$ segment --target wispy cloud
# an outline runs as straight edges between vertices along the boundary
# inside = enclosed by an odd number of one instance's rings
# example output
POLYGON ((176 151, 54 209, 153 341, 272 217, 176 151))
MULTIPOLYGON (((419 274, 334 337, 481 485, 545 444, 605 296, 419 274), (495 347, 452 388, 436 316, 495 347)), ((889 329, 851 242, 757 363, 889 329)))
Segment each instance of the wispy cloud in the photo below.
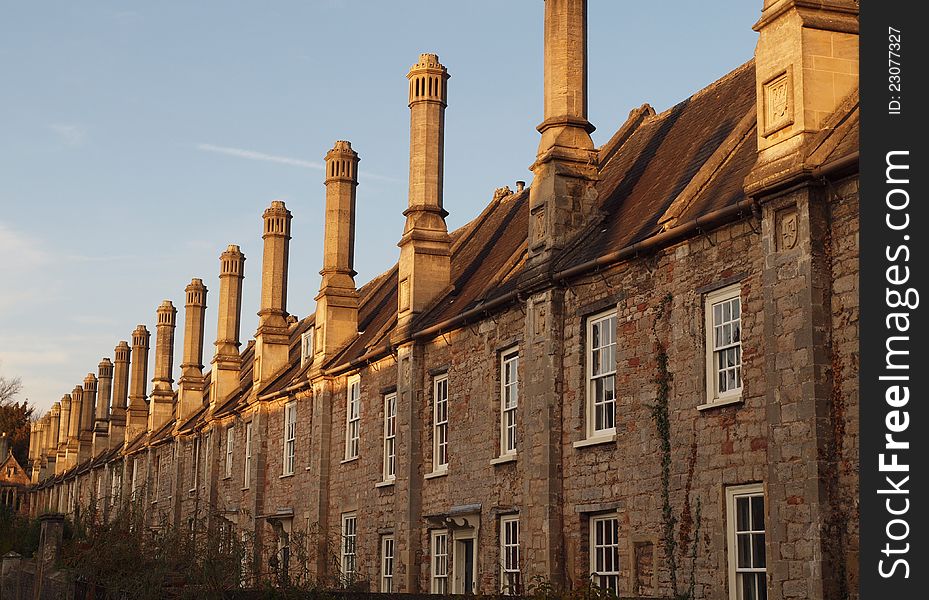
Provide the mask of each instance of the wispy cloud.
POLYGON ((219 146, 211 144, 202 143, 197 145, 197 149, 203 151, 210 152, 243 158, 251 160, 270 162, 318 170, 324 170, 324 165, 320 163, 284 156, 268 154, 245 149, 231 147, 219 146))
POLYGON ((75 124, 51 124, 47 127, 59 137, 61 142, 68 146, 76 147, 82 145, 85 141, 87 132, 85 127, 75 124))
MULTIPOLYGON (((269 154, 245 149, 202 143, 196 146, 198 150, 253 160, 269 162, 318 170, 325 170, 324 164, 291 157, 269 154)), ((375 174, 360 170, 359 179, 397 183, 402 180, 392 177, 375 174)))

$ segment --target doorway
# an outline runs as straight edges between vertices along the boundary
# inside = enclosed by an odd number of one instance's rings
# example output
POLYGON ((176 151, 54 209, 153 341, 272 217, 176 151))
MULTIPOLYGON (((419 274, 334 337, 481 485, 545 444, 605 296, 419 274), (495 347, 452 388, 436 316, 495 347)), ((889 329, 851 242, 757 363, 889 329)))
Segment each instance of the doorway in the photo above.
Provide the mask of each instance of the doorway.
POLYGON ((454 549, 454 570, 453 593, 460 594, 476 594, 476 539, 473 531, 469 532, 459 532, 455 532, 454 549))

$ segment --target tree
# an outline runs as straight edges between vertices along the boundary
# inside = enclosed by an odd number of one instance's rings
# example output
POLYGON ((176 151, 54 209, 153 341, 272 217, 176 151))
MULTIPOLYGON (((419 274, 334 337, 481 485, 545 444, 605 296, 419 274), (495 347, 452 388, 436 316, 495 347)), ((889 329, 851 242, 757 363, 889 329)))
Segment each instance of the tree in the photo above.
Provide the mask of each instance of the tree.
POLYGON ((13 402, 13 398, 21 391, 22 387, 21 379, 18 377, 7 378, 7 377, 0 376, 0 406, 6 406, 13 402))
MULTIPOLYGON (((17 377, 9 378, 0 376, 0 433, 6 432, 10 439, 11 449, 16 460, 23 466, 27 466, 30 431, 30 426, 34 413, 34 407, 28 404, 28 400, 16 403, 15 398, 22 388, 21 380, 17 377)), ((1 462, 5 457, 0 457, 1 462)))

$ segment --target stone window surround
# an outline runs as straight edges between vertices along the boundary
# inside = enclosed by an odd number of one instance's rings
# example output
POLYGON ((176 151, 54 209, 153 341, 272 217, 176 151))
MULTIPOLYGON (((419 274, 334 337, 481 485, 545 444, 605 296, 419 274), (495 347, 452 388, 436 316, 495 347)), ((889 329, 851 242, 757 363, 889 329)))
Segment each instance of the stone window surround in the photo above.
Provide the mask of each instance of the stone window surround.
POLYGON ((342 513, 341 518, 341 531, 340 566, 343 577, 356 572, 357 566, 356 560, 357 554, 357 512, 350 512, 342 513))
POLYGON ((517 581, 517 588, 521 582, 520 555, 520 538, 519 517, 518 513, 514 514, 500 515, 499 522, 500 564, 500 593, 506 595, 514 595, 520 591, 519 589, 512 589, 508 584, 508 574, 514 574, 517 581), (515 568, 507 568, 507 547, 515 548, 515 568), (515 523, 515 540, 511 539, 508 534, 514 530, 506 526, 515 523))
POLYGON ((448 529, 436 529, 430 531, 430 593, 435 594, 440 593, 447 594, 449 590, 449 578, 450 574, 449 563, 449 547, 450 537, 448 529), (437 551, 439 539, 442 539, 443 548, 444 552, 441 554, 437 551), (439 561, 441 557, 445 561, 439 561))
MULTIPOLYGON (((571 444, 575 449, 595 445, 615 442, 616 436, 615 424, 616 420, 615 377, 616 368, 614 364, 614 402, 613 407, 614 413, 613 417, 614 427, 596 432, 593 429, 593 397, 591 391, 591 349, 589 344, 591 337, 591 330, 594 323, 606 318, 613 317, 618 324, 616 304, 612 299, 607 302, 601 302, 591 305, 591 308, 605 304, 609 309, 603 311, 586 314, 583 319, 585 335, 582 344, 584 367, 584 416, 585 438, 571 444)), ((613 334, 618 338, 615 329, 613 334)))
POLYGON ((449 380, 447 370, 434 375, 432 383, 432 446, 433 454, 432 458, 433 472, 425 475, 427 479, 448 474, 448 455, 449 405, 449 380), (445 382, 444 411, 444 420, 439 421, 439 413, 438 392, 441 382, 445 382), (439 463, 439 436, 440 426, 444 426, 445 463, 439 463))
POLYGON ((295 471, 296 445, 296 424, 297 419, 296 408, 296 400, 291 400, 284 404, 283 411, 284 420, 283 425, 283 432, 282 477, 292 476, 295 471), (287 455, 292 452, 292 456, 287 455))
POLYGON ((245 422, 245 450, 243 490, 250 488, 250 472, 252 457, 252 450, 253 432, 252 421, 250 420, 245 422))
MULTIPOLYGON (((498 459, 515 459, 518 447, 518 403, 520 382, 519 373, 519 346, 509 346, 500 351, 498 355, 499 375, 500 403, 499 410, 500 442, 498 459), (514 392, 515 402, 513 407, 508 410, 512 412, 513 424, 508 424, 507 419, 506 394, 507 390, 505 376, 508 364, 515 360, 515 371, 514 392), (509 450, 507 433, 510 428, 514 429, 514 447, 509 450)), ((498 460, 493 464, 500 464, 508 460, 498 460)))
POLYGON ((392 482, 396 479, 397 461, 396 443, 397 439, 397 402, 398 396, 396 390, 382 395, 383 415, 383 450, 382 483, 392 482), (388 414, 388 408, 392 406, 392 414, 388 414))
MULTIPOLYGON (((705 386, 705 402, 696 408, 701 411, 708 409, 742 403, 743 402, 744 380, 736 392, 731 392, 720 396, 716 395, 716 378, 713 336, 712 305, 718 303, 741 296, 741 282, 745 275, 738 275, 721 281, 714 285, 701 287, 696 291, 703 296, 703 306, 705 341, 705 364, 704 368, 705 386)), ((740 332, 741 330, 741 317, 744 313, 741 308, 740 300, 740 332)), ((741 348, 742 335, 738 346, 741 348)))
POLYGON ((361 400, 361 389, 360 374, 357 373, 348 377, 346 383, 346 412, 343 463, 355 460, 360 457, 361 400), (357 409, 353 414, 353 406, 357 409))
MULTIPOLYGON (((730 600, 738 600, 740 596, 737 586, 736 563, 737 552, 736 543, 735 506, 737 498, 748 497, 760 497, 765 500, 764 483, 753 483, 751 484, 725 486, 726 530, 726 537, 728 584, 728 596, 730 600)), ((768 510, 765 501, 765 512, 768 510)), ((766 522, 764 531, 766 534, 766 522)))
POLYGON ((226 443, 225 454, 224 475, 224 479, 229 479, 232 475, 235 427, 233 423, 226 427, 226 443))
POLYGON ((619 524, 619 516, 617 512, 612 512, 590 513, 588 520, 588 547, 589 569, 591 581, 594 581, 594 574, 598 572, 596 562, 597 557, 596 546, 596 531, 598 523, 612 520, 615 521, 615 544, 605 544, 601 546, 605 548, 611 546, 615 546, 614 569, 610 571, 604 571, 601 575, 616 578, 616 589, 612 590, 618 594, 619 590, 620 569, 619 567, 620 555, 619 524))
POLYGON ((395 566, 395 539, 393 533, 381 535, 381 542, 380 546, 381 550, 380 588, 380 592, 385 593, 391 593, 393 590, 393 578, 395 566))

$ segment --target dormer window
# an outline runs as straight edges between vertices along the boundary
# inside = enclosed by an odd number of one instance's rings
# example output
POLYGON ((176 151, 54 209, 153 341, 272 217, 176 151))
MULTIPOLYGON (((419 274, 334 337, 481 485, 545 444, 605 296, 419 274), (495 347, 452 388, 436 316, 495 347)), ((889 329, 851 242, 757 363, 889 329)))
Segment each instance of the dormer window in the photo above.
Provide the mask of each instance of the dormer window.
POLYGON ((314 329, 311 327, 301 335, 301 367, 302 367, 312 362, 314 351, 314 329))

